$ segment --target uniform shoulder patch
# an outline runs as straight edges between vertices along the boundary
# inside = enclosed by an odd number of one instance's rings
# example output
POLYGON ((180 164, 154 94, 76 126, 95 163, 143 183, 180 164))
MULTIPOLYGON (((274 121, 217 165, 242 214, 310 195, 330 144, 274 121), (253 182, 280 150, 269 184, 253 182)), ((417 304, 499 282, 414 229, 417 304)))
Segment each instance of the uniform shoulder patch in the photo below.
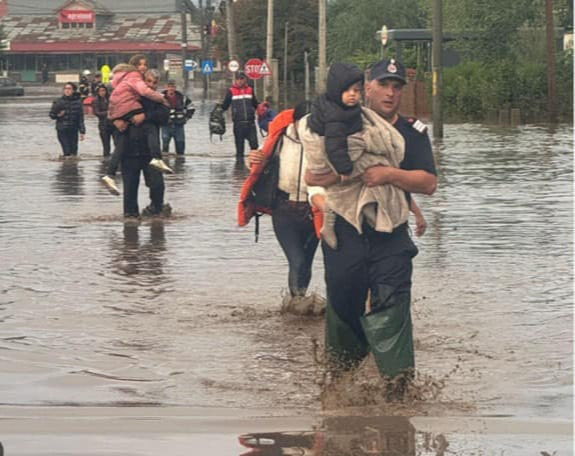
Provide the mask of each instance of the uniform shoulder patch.
POLYGON ((422 134, 426 133, 427 129, 427 125, 424 124, 424 123, 417 119, 413 118, 409 118, 408 120, 412 127, 421 134, 422 134))

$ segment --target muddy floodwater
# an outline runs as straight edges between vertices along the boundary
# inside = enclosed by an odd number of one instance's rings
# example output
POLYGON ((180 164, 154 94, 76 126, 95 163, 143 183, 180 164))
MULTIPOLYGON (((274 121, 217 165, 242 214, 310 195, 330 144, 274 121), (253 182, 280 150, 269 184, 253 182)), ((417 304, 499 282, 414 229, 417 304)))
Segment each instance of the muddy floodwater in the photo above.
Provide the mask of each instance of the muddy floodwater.
MULTIPOLYGON (((417 374, 413 395, 401 405, 380 401, 377 374, 370 360, 331 399, 321 392, 322 367, 314 357, 314 340, 323 342, 323 319, 280 314, 279 308, 287 287, 287 263, 274 236, 269 217, 262 217, 259 243, 254 243, 253 225, 238 229, 235 216, 239 190, 247 174, 244 164, 235 162, 231 124, 223 140, 208 137, 208 113, 214 101, 195 101, 197 113, 186 126, 186 158, 166 157, 176 174, 166 176, 166 198, 175 212, 170 220, 143 220, 140 225, 123 225, 121 197, 112 197, 98 181, 104 169, 95 117, 86 116, 87 138, 80 146, 79 160, 62 161, 53 122, 47 115, 57 87, 29 89, 25 98, 0 98, 0 396, 0 439, 7 455, 68 454, 104 455, 379 454, 572 455, 573 449, 573 129, 572 125, 503 127, 474 124, 445 125, 445 140, 433 147, 440 179, 437 192, 432 197, 416 196, 428 221, 428 233, 416 240, 421 252, 415 259, 413 301, 417 374), (387 434, 390 448, 397 453, 378 452, 387 434), (267 453, 249 453, 251 448, 268 445, 267 453)), ((311 290, 324 296, 322 255, 317 249, 311 290)), ((147 189, 141 184, 140 207, 147 205, 147 189)))

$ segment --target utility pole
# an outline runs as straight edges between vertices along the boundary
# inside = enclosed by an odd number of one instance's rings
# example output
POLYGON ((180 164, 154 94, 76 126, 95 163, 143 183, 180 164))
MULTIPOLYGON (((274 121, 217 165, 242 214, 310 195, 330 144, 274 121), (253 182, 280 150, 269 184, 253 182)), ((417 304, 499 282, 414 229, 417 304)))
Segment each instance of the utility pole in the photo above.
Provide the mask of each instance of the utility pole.
POLYGON ((318 44, 319 48, 319 68, 317 78, 319 79, 316 83, 319 92, 322 93, 325 91, 326 75, 326 64, 327 60, 326 55, 326 20, 327 0, 319 0, 319 40, 318 44))
MULTIPOLYGON (((269 66, 270 65, 273 57, 273 40, 274 4, 274 0, 268 0, 267 13, 267 28, 266 51, 266 60, 269 66)), ((264 99, 271 95, 272 89, 272 80, 270 76, 264 76, 264 99)))
POLYGON ((180 12, 181 16, 181 32, 182 36, 181 49, 182 71, 183 85, 184 93, 188 87, 188 73, 185 66, 185 62, 187 58, 187 15, 182 1, 180 6, 181 10, 180 12))
MULTIPOLYGON (((199 0, 200 18, 200 31, 201 49, 200 68, 203 68, 203 62, 206 58, 205 21, 205 14, 203 6, 203 0, 199 0)), ((207 82, 206 75, 202 72, 202 84, 203 90, 202 92, 204 101, 207 97, 207 82)))
POLYGON ((235 28, 233 0, 225 0, 226 8, 226 23, 227 29, 228 47, 229 59, 232 60, 237 59, 236 40, 235 28))
POLYGON ((442 46, 443 42, 442 33, 442 0, 433 0, 433 7, 432 42, 432 71, 433 75, 432 84, 432 106, 433 138, 443 138, 443 123, 441 107, 442 87, 442 46))
POLYGON ((285 22, 284 43, 284 57, 283 68, 284 98, 284 109, 286 109, 288 104, 288 86, 287 82, 288 66, 288 32, 289 22, 287 21, 285 22))
POLYGON ((310 92, 311 92, 310 87, 310 78, 309 59, 309 55, 308 50, 304 51, 304 57, 305 79, 305 101, 309 101, 311 97, 310 92))
POLYGON ((546 43, 547 65, 547 80, 548 92, 547 96, 549 121, 553 123, 557 121, 556 80, 556 61, 554 28, 553 13, 553 0, 545 0, 546 32, 546 43))

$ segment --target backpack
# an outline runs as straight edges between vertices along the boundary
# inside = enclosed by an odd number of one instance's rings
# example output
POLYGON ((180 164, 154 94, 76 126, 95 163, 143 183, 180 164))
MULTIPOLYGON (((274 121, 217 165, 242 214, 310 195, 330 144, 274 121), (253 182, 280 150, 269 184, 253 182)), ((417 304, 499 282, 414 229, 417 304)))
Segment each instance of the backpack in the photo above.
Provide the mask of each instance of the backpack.
POLYGON ((259 217, 266 213, 271 213, 275 203, 277 195, 279 179, 279 166, 280 162, 279 151, 281 148, 283 137, 280 137, 275 147, 272 155, 269 159, 259 178, 252 187, 248 199, 255 205, 255 242, 258 242, 259 234, 259 217))
POLYGON ((226 130, 224 112, 221 104, 216 104, 210 113, 209 118, 209 122, 210 140, 211 142, 211 136, 215 134, 220 136, 220 140, 222 140, 222 136, 226 130))
POLYGON ((274 151, 267 163, 260 176, 251 189, 250 197, 249 198, 254 204, 256 208, 256 214, 261 214, 265 211, 272 211, 277 194, 279 178, 279 151, 281 148, 283 138, 280 138, 277 145, 275 146, 274 151))

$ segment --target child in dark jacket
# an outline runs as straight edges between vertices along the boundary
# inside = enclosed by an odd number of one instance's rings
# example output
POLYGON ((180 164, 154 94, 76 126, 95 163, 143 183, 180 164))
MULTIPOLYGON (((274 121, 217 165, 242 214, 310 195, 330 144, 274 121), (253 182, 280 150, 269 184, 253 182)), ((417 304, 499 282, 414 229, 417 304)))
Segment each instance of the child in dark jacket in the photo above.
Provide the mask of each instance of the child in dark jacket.
MULTIPOLYGON (((308 123, 308 127, 315 133, 324 137, 325 151, 331 164, 344 181, 353 171, 353 164, 348 153, 347 137, 361 131, 363 127, 362 116, 362 109, 360 105, 364 79, 364 74, 356 65, 341 63, 334 63, 330 68, 327 80, 327 90, 314 101, 308 123)), ((324 224, 321 232, 322 238, 334 249, 337 245, 334 228, 336 215, 326 204, 324 212, 324 224)))

